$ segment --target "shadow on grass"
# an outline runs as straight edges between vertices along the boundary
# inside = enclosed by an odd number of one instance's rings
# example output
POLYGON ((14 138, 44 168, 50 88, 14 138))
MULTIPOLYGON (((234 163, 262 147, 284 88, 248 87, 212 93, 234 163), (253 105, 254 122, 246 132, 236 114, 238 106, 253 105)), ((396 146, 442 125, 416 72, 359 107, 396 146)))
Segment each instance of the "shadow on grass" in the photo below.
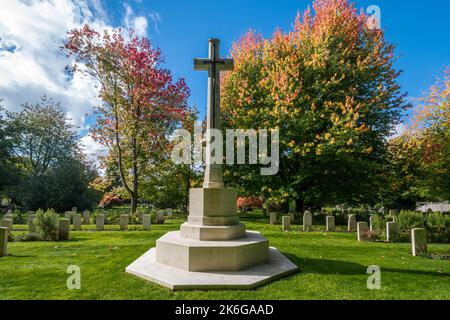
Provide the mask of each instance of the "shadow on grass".
POLYGON ((35 258, 38 256, 24 255, 8 254, 7 257, 16 258, 35 258))
MULTIPOLYGON (((291 254, 285 254, 290 260, 300 268, 303 273, 309 273, 331 275, 360 275, 367 274, 367 268, 370 266, 365 266, 356 263, 336 260, 329 260, 305 258, 300 258, 291 254)), ((450 277, 450 273, 442 273, 429 271, 388 268, 381 267, 381 271, 384 272, 405 274, 420 275, 431 276, 450 277)))

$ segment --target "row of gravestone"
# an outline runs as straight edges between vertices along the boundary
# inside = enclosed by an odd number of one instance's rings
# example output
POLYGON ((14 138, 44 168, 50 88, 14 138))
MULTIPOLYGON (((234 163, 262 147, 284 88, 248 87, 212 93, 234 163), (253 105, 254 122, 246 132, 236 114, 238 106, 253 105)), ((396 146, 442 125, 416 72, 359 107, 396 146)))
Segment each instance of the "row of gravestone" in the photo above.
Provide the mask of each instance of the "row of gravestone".
MULTIPOLYGON (((312 212, 306 211, 303 216, 303 230, 306 232, 311 232, 313 225, 313 217, 312 212)), ((291 230, 291 226, 295 221, 295 214, 290 212, 289 216, 282 216, 282 225, 283 231, 287 232, 291 230)), ((336 231, 335 220, 335 216, 326 216, 326 228, 327 232, 332 232, 336 231)), ((270 213, 270 225, 277 225, 277 213, 270 213)), ((350 219, 349 221, 349 231, 355 231, 350 229, 350 219)))
MULTIPOLYGON (((427 231, 424 229, 418 228, 412 230, 411 238, 412 250, 413 256, 417 256, 428 251, 427 244, 427 231)), ((363 241, 369 231, 374 231, 374 218, 370 216, 370 225, 366 222, 357 222, 355 215, 350 215, 348 219, 348 231, 351 232, 357 231, 358 241, 363 241)), ((390 242, 398 236, 398 230, 396 222, 397 221, 387 222, 387 241, 390 242)), ((313 223, 313 215, 308 211, 304 213, 303 220, 303 230, 307 232, 311 231, 313 223)), ((291 226, 294 222, 294 214, 292 213, 288 216, 282 216, 282 228, 285 233, 291 230, 291 226)), ((336 231, 335 222, 335 216, 326 216, 326 228, 327 232, 331 232, 336 231)), ((277 225, 277 217, 276 213, 270 213, 270 225, 277 225)))
MULTIPOLYGON (((7 214, 0 222, 0 257, 6 256, 8 252, 8 237, 10 232, 12 232, 13 222, 11 214, 7 214)), ((71 220, 67 218, 61 218, 59 222, 58 238, 60 241, 69 240, 70 236, 70 232, 71 220)), ((74 223, 74 230, 81 230, 82 221, 81 214, 77 214, 73 211, 70 213, 74 223)), ((105 214, 98 214, 96 218, 96 227, 98 231, 103 231, 105 224, 105 214)), ((121 214, 119 224, 122 231, 127 230, 129 221, 130 215, 126 214, 121 214)), ((145 214, 141 216, 144 230, 151 230, 151 214, 145 214)), ((33 232, 34 225, 33 221, 36 219, 36 215, 30 212, 28 215, 28 220, 29 232, 33 232)), ((159 211, 158 213, 157 220, 164 220, 164 211, 159 211)), ((168 209, 168 217, 173 217, 173 209, 168 209)), ((87 218, 87 211, 82 215, 87 218)), ((90 215, 89 220, 90 222, 90 215)))
MULTIPOLYGON (((69 211, 65 213, 65 219, 60 219, 60 221, 67 220, 69 224, 69 230, 71 222, 73 225, 73 229, 77 231, 81 231, 83 225, 89 225, 91 219, 89 211, 85 211, 83 215, 75 213, 77 211, 69 211)), ((13 231, 13 214, 9 212, 0 220, 0 227, 6 228, 9 234, 13 231)), ((36 213, 31 211, 28 213, 27 224, 29 233, 33 233, 36 231, 34 221, 36 218, 36 213)), ((95 223, 98 231, 103 231, 104 229, 106 218, 106 214, 98 214, 95 223)), ((125 231, 128 227, 130 215, 128 214, 122 214, 119 221, 120 229, 125 231)), ((150 230, 151 224, 151 215, 143 215, 139 217, 145 230, 150 230)), ((165 220, 164 215, 164 211, 158 211, 157 216, 157 224, 164 223, 165 220)), ((173 209, 167 209, 167 216, 170 220, 173 216, 173 209)), ((65 228, 66 221, 63 221, 61 227, 63 231, 65 228)))

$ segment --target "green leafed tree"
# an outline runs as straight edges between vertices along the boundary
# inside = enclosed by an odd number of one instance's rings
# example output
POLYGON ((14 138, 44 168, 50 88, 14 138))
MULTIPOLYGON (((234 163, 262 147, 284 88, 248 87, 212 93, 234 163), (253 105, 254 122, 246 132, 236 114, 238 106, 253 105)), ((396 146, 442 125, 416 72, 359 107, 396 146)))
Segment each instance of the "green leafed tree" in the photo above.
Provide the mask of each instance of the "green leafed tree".
POLYGON ((315 0, 313 10, 309 9, 296 19, 293 30, 289 32, 278 30, 267 40, 251 30, 234 44, 231 54, 235 61, 235 70, 225 75, 222 84, 222 95, 226 126, 234 128, 280 129, 280 172, 274 177, 261 177, 257 167, 247 166, 229 169, 228 179, 245 190, 270 197, 274 194, 288 194, 297 201, 298 207, 341 203, 376 202, 380 199, 380 174, 386 151, 386 139, 399 121, 402 111, 409 107, 397 81, 399 74, 393 66, 395 60, 394 47, 385 40, 383 31, 371 28, 371 19, 345 0, 315 0))

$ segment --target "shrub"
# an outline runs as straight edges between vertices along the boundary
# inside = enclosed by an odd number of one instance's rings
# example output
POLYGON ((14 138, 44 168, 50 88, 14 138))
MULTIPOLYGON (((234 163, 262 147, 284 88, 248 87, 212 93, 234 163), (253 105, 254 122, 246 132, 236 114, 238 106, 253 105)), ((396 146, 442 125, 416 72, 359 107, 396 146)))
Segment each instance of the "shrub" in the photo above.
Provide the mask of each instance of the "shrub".
POLYGON ((397 218, 397 222, 399 230, 404 232, 408 232, 409 233, 412 229, 417 228, 424 228, 425 217, 424 214, 418 212, 406 211, 401 211, 398 216, 397 218))
POLYGON ((102 200, 100 202, 99 207, 102 208, 110 208, 114 207, 121 206, 123 205, 123 201, 118 197, 110 194, 106 194, 102 200))
POLYGON ((15 210, 13 214, 13 220, 14 224, 20 224, 18 225, 26 224, 27 222, 27 215, 19 210, 15 210))
POLYGON ((430 237, 433 242, 450 242, 450 216, 445 215, 441 213, 430 213, 426 218, 426 226, 430 237))
POLYGON ((59 215, 56 214, 54 210, 47 210, 45 213, 43 210, 39 210, 36 215, 36 219, 35 221, 37 233, 44 241, 57 241, 59 233, 59 215))
POLYGON ((374 215, 373 218, 373 229, 376 231, 383 231, 386 227, 386 221, 382 216, 378 215, 374 215))
POLYGON ((380 241, 382 237, 382 233, 378 231, 369 231, 371 230, 364 232, 361 234, 361 238, 363 241, 367 241, 371 242, 380 241))
POLYGON ((17 236, 16 241, 19 242, 35 242, 43 240, 39 234, 31 233, 25 233, 17 236))

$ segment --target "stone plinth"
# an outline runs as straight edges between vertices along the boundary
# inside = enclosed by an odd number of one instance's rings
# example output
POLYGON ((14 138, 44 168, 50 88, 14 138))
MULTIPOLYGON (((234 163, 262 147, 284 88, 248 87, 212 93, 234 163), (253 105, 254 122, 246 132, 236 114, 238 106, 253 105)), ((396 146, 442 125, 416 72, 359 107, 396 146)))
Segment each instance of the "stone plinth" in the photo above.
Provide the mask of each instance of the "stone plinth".
MULTIPOLYGON (((192 189, 190 193, 190 215, 188 221, 182 225, 179 232, 170 232, 161 238, 157 240, 156 247, 127 268, 127 272, 175 290, 180 289, 235 288, 249 289, 284 275, 297 271, 297 267, 274 249, 270 250, 269 241, 259 233, 247 231, 245 225, 239 222, 237 214, 237 194, 234 190, 222 188, 215 189, 192 189)), ((290 217, 286 216, 286 220, 290 225, 290 217)))
POLYGON ((298 271, 298 267, 287 259, 284 255, 274 248, 270 248, 268 262, 244 270, 238 271, 200 272, 193 272, 187 271, 162 264, 156 262, 156 250, 154 247, 126 268, 126 272, 150 282, 166 287, 172 290, 250 290, 276 280, 290 275, 298 271))
POLYGON ((65 212, 65 219, 68 219, 70 221, 72 217, 73 213, 72 211, 69 211, 65 212))
POLYGON ((254 232, 248 232, 247 237, 235 240, 227 241, 203 241, 187 239, 182 237, 180 232, 170 232, 157 241, 156 252, 156 262, 162 264, 187 271, 197 272, 206 271, 237 271, 263 263, 267 262, 269 255, 269 242, 258 233, 254 232))
POLYGON ((418 228, 416 229, 412 229, 411 233, 412 233, 411 239, 412 243, 412 254, 413 256, 417 256, 423 253, 427 253, 428 252, 427 237, 427 231, 424 229, 418 228))

